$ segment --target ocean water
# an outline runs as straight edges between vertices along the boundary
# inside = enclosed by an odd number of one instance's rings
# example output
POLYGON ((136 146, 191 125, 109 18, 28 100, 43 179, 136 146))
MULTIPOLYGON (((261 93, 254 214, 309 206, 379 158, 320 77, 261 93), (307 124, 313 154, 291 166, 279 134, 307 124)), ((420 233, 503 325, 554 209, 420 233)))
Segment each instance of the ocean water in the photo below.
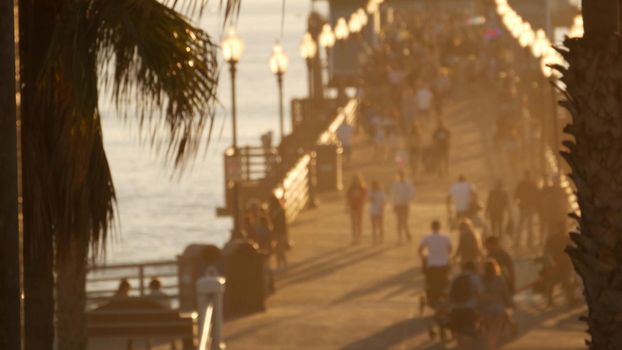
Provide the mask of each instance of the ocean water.
MULTIPOLYGON (((223 64, 219 89, 221 106, 217 114, 210 143, 207 147, 207 137, 203 143, 204 147, 180 176, 175 175, 171 166, 151 148, 148 142, 140 139, 137 121, 120 119, 110 103, 102 101, 104 140, 118 195, 118 229, 109 243, 107 263, 150 261, 175 258, 189 243, 225 244, 232 224, 230 219, 216 217, 215 210, 224 202, 222 158, 223 150, 231 143, 230 82, 227 67, 223 64)), ((268 62, 273 45, 281 33, 281 0, 243 0, 238 23, 238 33, 245 42, 245 52, 238 66, 238 144, 257 144, 261 133, 272 130, 278 136, 278 109, 276 81, 269 69, 268 62)), ((310 0, 288 0, 286 6, 282 43, 291 63, 285 77, 286 130, 289 130, 289 99, 306 94, 306 67, 298 52, 298 46, 306 28, 306 19, 310 9, 310 0)), ((217 39, 222 36, 222 24, 217 12, 218 1, 212 0, 212 5, 200 22, 201 26, 217 39)))

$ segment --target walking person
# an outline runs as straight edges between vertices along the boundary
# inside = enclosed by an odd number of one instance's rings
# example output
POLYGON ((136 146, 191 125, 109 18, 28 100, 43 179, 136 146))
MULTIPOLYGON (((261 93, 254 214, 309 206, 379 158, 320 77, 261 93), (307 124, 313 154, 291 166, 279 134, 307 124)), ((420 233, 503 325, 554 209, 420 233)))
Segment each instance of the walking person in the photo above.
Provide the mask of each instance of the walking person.
POLYGON ((515 270, 513 261, 511 256, 501 245, 497 237, 487 237, 484 243, 484 246, 487 253, 487 257, 496 261, 501 270, 501 274, 505 281, 509 291, 512 296, 515 292, 515 278, 515 270))
POLYGON ((483 254, 481 240, 470 220, 464 219, 459 223, 458 228, 459 233, 458 244, 456 251, 454 255, 454 260, 464 263, 469 261, 476 263, 482 258, 483 254))
POLYGON ((543 213, 542 217, 543 217, 545 229, 548 235, 556 234, 566 228, 566 224, 568 220, 569 210, 568 196, 564 189, 561 186, 561 181, 559 176, 553 176, 551 185, 547 187, 542 191, 543 213))
POLYGON ((521 236, 525 230, 526 232, 526 244, 530 246, 534 245, 534 218, 536 217, 538 210, 538 196, 539 192, 537 184, 532 178, 530 172, 527 171, 517 185, 515 190, 514 197, 518 204, 519 214, 518 226, 516 231, 515 244, 520 246, 521 242, 521 236))
POLYGON ((500 267, 494 259, 488 259, 483 266, 483 275, 482 280, 483 292, 481 298, 480 311, 484 335, 489 350, 498 350, 497 344, 500 333, 506 317, 506 307, 511 307, 512 303, 510 294, 501 273, 500 267))
POLYGON ((367 189, 361 176, 358 174, 354 176, 351 184, 346 193, 347 206, 349 211, 351 223, 352 243, 354 245, 361 243, 362 234, 363 212, 367 197, 367 189))
POLYGON ((489 193, 485 208, 487 217, 489 221, 492 235, 497 237, 501 237, 503 233, 506 215, 510 218, 510 208, 509 197, 503 186, 503 182, 501 180, 497 180, 495 187, 489 193))
POLYGON ((268 210, 272 227, 272 235, 275 245, 274 249, 278 270, 282 270, 287 268, 287 258, 286 253, 291 247, 288 230, 286 211, 282 200, 273 194, 269 199, 268 204, 268 210))
POLYGON ((460 175, 457 181, 451 186, 447 200, 448 209, 450 212, 450 219, 460 220, 466 218, 472 218, 474 198, 475 189, 473 185, 468 181, 464 175, 460 175), (452 215, 450 206, 453 202, 453 215, 452 215))
POLYGON ((372 240, 373 244, 379 244, 383 243, 384 235, 384 225, 383 221, 386 198, 385 194, 378 181, 372 181, 371 190, 369 194, 370 208, 370 214, 372 230, 372 240))
POLYGON ((457 350, 481 350, 480 318, 478 310, 483 289, 481 279, 478 273, 476 264, 473 261, 463 262, 461 272, 452 280, 449 289, 449 300, 451 307, 448 324, 457 342, 457 350))
POLYGON ((393 183, 391 196, 393 207, 397 220, 397 226, 398 244, 402 243, 404 236, 408 242, 412 241, 409 225, 409 215, 410 203, 414 197, 415 191, 413 186, 406 178, 403 170, 398 170, 397 180, 393 183))
POLYGON ((353 142, 354 136, 354 126, 345 121, 336 129, 336 135, 341 144, 343 149, 344 155, 345 164, 349 165, 351 161, 352 149, 353 142))
POLYGON ((451 135, 450 131, 446 128, 442 120, 439 119, 437 126, 432 135, 433 146, 438 157, 438 166, 437 168, 439 176, 447 176, 449 172, 449 157, 450 149, 451 135))
POLYGON ((427 304, 434 307, 447 288, 449 283, 450 261, 452 250, 452 245, 448 235, 441 232, 441 222, 434 220, 431 225, 431 233, 424 237, 419 246, 418 252, 422 261, 426 284, 426 290, 427 304))
POLYGON ((570 239, 565 229, 565 223, 560 223, 556 226, 558 231, 550 232, 545 245, 544 256, 549 266, 546 276, 547 283, 547 287, 545 291, 549 306, 553 305, 554 287, 559 284, 565 297, 567 304, 571 306, 575 299, 573 285, 573 270, 572 263, 566 252, 566 248, 571 244, 570 239))

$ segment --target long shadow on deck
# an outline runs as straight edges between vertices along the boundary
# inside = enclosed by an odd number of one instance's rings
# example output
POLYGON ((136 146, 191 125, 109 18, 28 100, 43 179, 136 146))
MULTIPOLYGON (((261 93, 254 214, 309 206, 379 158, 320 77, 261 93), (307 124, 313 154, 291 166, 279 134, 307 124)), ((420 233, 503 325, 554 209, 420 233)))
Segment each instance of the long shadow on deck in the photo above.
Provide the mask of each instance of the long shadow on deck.
POLYGON ((376 350, 387 349, 397 345, 419 334, 427 331, 427 320, 422 318, 409 318, 390 326, 376 333, 356 341, 341 348, 341 350, 376 350))
POLYGON ((385 300, 403 293, 411 291, 415 292, 417 287, 423 281, 420 267, 413 267, 402 272, 377 281, 373 284, 369 284, 358 289, 348 292, 333 302, 333 305, 354 300, 383 291, 393 290, 389 294, 385 295, 385 300))
POLYGON ((311 266, 307 267, 301 271, 297 271, 283 276, 278 280, 278 288, 282 288, 294 284, 306 282, 339 272, 341 270, 350 266, 378 256, 390 250, 398 248, 397 246, 385 247, 372 247, 354 251, 348 251, 348 247, 343 248, 344 253, 337 258, 327 260, 311 266))

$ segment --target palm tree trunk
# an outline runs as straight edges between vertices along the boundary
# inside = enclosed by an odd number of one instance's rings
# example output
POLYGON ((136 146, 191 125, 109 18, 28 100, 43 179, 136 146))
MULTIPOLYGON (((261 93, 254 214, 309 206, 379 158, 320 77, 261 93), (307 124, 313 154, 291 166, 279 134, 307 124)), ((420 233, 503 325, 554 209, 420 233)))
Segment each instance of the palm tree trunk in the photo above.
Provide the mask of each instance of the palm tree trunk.
POLYGON ((622 89, 622 38, 615 33, 618 29, 618 8, 615 0, 584 1, 585 38, 566 40, 565 45, 570 51, 563 53, 569 65, 568 69, 560 69, 563 74, 562 82, 566 84, 567 100, 562 102, 572 115, 572 123, 565 130, 574 140, 565 142, 568 151, 562 153, 572 170, 571 177, 576 185, 578 201, 581 211, 581 217, 577 219, 580 231, 570 234, 575 245, 567 249, 576 270, 583 280, 584 294, 589 309, 585 319, 591 339, 588 343, 589 348, 595 350, 622 350, 622 253, 622 221, 619 216, 622 209, 622 118, 622 101, 619 96, 622 89))
POLYGON ((27 343, 26 350, 52 350, 54 345, 54 321, 53 230, 50 211, 54 209, 45 206, 52 189, 45 182, 50 178, 51 173, 45 151, 47 146, 43 137, 45 131, 41 121, 49 117, 50 111, 37 106, 36 99, 38 77, 43 66, 56 19, 55 9, 61 1, 51 0, 20 0, 20 49, 22 85, 22 134, 24 193, 24 286, 26 295, 25 306, 25 328, 27 343))
POLYGON ((20 307, 19 244, 18 207, 17 197, 18 193, 18 175, 17 142, 15 119, 17 109, 16 102, 15 45, 13 35, 14 31, 13 0, 0 0, 0 77, 6 77, 0 86, 0 110, 4 111, 0 116, 0 236, 0 281, 0 316, 0 349, 15 350, 20 349, 20 307))
POLYGON ((58 308, 57 321, 57 333, 59 350, 83 350, 87 349, 86 318, 85 314, 86 304, 86 275, 88 252, 88 234, 79 234, 70 242, 57 242, 56 268, 57 276, 57 304, 58 308))

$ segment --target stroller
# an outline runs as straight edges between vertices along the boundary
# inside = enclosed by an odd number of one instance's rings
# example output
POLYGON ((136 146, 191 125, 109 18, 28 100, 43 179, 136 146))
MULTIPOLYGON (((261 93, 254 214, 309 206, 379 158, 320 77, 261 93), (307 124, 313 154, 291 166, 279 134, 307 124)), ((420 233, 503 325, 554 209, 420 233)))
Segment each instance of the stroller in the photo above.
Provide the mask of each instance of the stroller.
POLYGON ((428 333, 431 340, 435 340, 438 336, 443 343, 448 342, 450 333, 448 326, 451 309, 447 293, 447 283, 441 279, 430 274, 424 259, 422 266, 424 272, 425 282, 425 295, 420 297, 420 313, 423 314, 428 307, 433 313, 432 317, 428 326, 428 333))

